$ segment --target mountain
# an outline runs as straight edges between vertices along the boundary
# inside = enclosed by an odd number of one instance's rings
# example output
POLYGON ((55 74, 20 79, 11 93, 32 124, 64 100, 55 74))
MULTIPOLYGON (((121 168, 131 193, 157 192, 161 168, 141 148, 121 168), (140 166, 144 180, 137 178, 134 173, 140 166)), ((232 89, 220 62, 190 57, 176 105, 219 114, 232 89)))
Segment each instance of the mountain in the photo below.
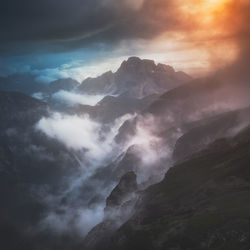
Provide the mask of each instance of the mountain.
POLYGON ((94 106, 82 105, 78 105, 71 108, 68 108, 68 112, 72 114, 80 114, 78 115, 87 114, 91 117, 90 118, 98 121, 104 123, 110 123, 114 121, 118 118, 123 116, 129 114, 133 115, 141 112, 145 109, 156 100, 159 96, 155 94, 140 99, 132 98, 124 96, 118 96, 120 97, 112 96, 106 96, 99 102, 94 106))
MULTIPOLYGON (((2 153, 2 160, 7 163, 12 162, 11 167, 18 176, 19 180, 25 180, 32 183, 49 183, 57 185, 64 170, 65 172, 64 166, 77 166, 78 163, 73 155, 61 144, 55 140, 52 140, 46 137, 38 131, 37 131, 35 126, 40 119, 44 117, 48 117, 50 113, 49 107, 45 103, 18 92, 0 92, 0 149, 2 153)), ((72 167, 67 169, 71 171, 72 167)))
POLYGON ((89 78, 83 81, 81 85, 78 88, 79 91, 85 94, 89 94, 94 95, 98 94, 113 95, 121 95, 129 97, 138 98, 142 98, 149 95, 162 93, 178 86, 191 80, 191 77, 183 72, 176 72, 172 67, 162 64, 156 65, 154 61, 148 60, 142 60, 136 57, 132 57, 123 62, 118 70, 114 74, 110 71, 96 78, 89 78))
POLYGON ((48 84, 44 83, 40 83, 36 81, 36 77, 35 75, 27 74, 15 74, 7 77, 0 77, 0 91, 14 91, 23 93, 29 95, 33 95, 38 96, 38 94, 46 96, 57 92, 61 90, 70 91, 72 90, 79 85, 79 83, 71 78, 59 79, 48 84))
POLYGON ((38 121, 42 117, 48 115, 48 107, 46 104, 26 95, 18 92, 8 92, 0 91, 0 123, 1 133, 3 133, 5 129, 16 128, 20 129, 21 128, 26 128, 38 121))
POLYGON ((128 218, 131 212, 131 205, 135 203, 137 199, 137 187, 136 176, 134 172, 128 172, 122 176, 119 182, 116 187, 112 190, 111 194, 107 197, 106 202, 105 212, 103 222, 92 229, 89 233, 85 240, 85 248, 89 249, 96 248, 100 249, 107 244, 107 240, 109 239, 109 235, 113 234, 128 218), (95 239, 98 238, 98 241, 95 239))
POLYGON ((57 92, 61 90, 70 91, 77 87, 80 84, 77 81, 71 78, 66 78, 64 79, 59 79, 49 83, 47 92, 50 94, 56 93, 57 92))
MULTIPOLYGON (((216 141, 208 146, 208 148, 195 154, 186 161, 171 168, 166 175, 163 181, 150 187, 141 193, 141 197, 137 202, 133 213, 130 219, 126 222, 117 230, 108 235, 106 241, 102 245, 102 249, 127 250, 141 249, 150 250, 177 249, 181 250, 188 249, 198 250, 203 249, 225 249, 230 250, 239 249, 248 249, 250 245, 250 222, 249 211, 250 205, 249 201, 250 173, 249 169, 250 159, 249 155, 250 145, 250 126, 234 137, 216 141)), ((98 239, 96 238, 96 245, 89 249, 100 249, 98 245, 98 239)))
POLYGON ((0 91, 16 91, 24 93, 28 95, 32 95, 33 93, 40 92, 45 92, 47 88, 48 87, 44 84, 36 82, 35 77, 34 75, 28 74, 16 74, 6 77, 0 77, 0 91))

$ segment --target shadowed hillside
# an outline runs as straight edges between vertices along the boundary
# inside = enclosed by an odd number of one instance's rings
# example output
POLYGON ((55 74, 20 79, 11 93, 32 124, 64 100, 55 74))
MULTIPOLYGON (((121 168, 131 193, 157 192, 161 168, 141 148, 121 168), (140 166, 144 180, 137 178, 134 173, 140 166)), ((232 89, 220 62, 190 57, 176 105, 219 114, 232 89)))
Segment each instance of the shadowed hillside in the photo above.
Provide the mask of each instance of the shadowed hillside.
POLYGON ((157 250, 170 249, 228 249, 248 249, 250 246, 250 222, 249 211, 250 205, 249 201, 250 173, 249 167, 250 161, 250 129, 248 128, 232 139, 219 140, 212 144, 205 150, 194 155, 188 160, 170 169, 163 181, 158 184, 154 185, 143 192, 142 197, 137 203, 134 215, 118 230, 112 236, 104 249, 128 250, 139 249, 157 250))

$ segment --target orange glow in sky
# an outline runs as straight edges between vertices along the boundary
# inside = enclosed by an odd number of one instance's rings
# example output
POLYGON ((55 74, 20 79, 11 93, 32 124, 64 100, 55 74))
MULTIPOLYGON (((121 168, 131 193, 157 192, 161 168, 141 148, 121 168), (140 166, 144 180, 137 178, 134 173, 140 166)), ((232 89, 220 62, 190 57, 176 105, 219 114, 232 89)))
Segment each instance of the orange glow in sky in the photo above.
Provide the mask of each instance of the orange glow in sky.
POLYGON ((226 38, 230 36, 231 30, 229 23, 231 12, 231 5, 234 0, 191 0, 183 2, 182 0, 178 0, 178 4, 180 8, 181 17, 186 28, 183 33, 184 33, 184 39, 188 39, 190 46, 197 50, 197 55, 204 55, 212 65, 210 65, 214 67, 216 63, 222 65, 231 61, 234 60, 237 55, 237 49, 233 41, 226 38))
POLYGON ((202 25, 212 25, 216 23, 218 24, 219 22, 223 20, 223 19, 227 13, 227 4, 231 2, 231 0, 191 0, 184 4, 180 5, 183 15, 188 17, 190 21, 194 21, 201 26, 202 25))
POLYGON ((150 41, 141 40, 137 48, 137 55, 144 58, 150 58, 163 63, 170 64, 179 70, 183 70, 194 75, 203 75, 232 63, 238 56, 240 49, 237 43, 237 29, 241 20, 239 14, 239 10, 235 15, 235 10, 240 3, 245 2, 249 2, 250 0, 171 0, 173 13, 169 12, 169 6, 167 5, 165 10, 163 4, 159 15, 163 16, 161 19, 164 27, 165 24, 167 29, 150 41), (169 16, 176 21, 169 29, 169 16))

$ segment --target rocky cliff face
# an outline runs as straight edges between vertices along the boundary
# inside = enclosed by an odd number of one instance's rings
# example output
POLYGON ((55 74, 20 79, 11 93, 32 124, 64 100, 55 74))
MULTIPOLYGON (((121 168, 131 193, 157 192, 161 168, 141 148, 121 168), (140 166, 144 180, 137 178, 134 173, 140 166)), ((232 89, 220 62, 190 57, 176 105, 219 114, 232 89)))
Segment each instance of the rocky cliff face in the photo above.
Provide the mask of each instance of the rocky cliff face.
POLYGON ((126 174, 122 176, 119 183, 113 190, 108 198, 107 197, 106 204, 106 211, 107 213, 114 208, 121 206, 122 206, 131 199, 131 196, 137 189, 136 174, 133 172, 127 172, 126 174))
POLYGON ((78 89, 83 93, 88 94, 106 94, 121 95, 129 97, 138 98, 142 98, 149 95, 154 94, 158 94, 176 87, 182 84, 191 80, 191 78, 186 74, 182 72, 177 72, 171 67, 166 65, 160 64, 156 65, 154 61, 148 60, 142 60, 136 57, 132 57, 123 62, 117 72, 113 73, 112 72, 108 72, 99 77, 85 80, 81 84, 78 89))

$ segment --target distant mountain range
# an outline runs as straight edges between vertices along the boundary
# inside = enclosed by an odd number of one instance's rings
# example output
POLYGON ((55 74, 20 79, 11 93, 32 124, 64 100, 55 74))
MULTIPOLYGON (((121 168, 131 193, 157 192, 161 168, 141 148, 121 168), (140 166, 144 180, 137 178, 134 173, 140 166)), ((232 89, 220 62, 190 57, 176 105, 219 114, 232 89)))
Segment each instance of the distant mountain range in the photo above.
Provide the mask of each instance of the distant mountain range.
POLYGON ((48 84, 44 83, 40 83, 36 81, 35 76, 27 73, 28 74, 15 74, 8 77, 0 77, 0 90, 3 91, 16 91, 24 93, 28 95, 32 95, 38 93, 46 95, 50 95, 57 92, 61 90, 71 91, 74 88, 79 84, 77 81, 70 78, 66 79, 60 79, 52 82, 48 84))

